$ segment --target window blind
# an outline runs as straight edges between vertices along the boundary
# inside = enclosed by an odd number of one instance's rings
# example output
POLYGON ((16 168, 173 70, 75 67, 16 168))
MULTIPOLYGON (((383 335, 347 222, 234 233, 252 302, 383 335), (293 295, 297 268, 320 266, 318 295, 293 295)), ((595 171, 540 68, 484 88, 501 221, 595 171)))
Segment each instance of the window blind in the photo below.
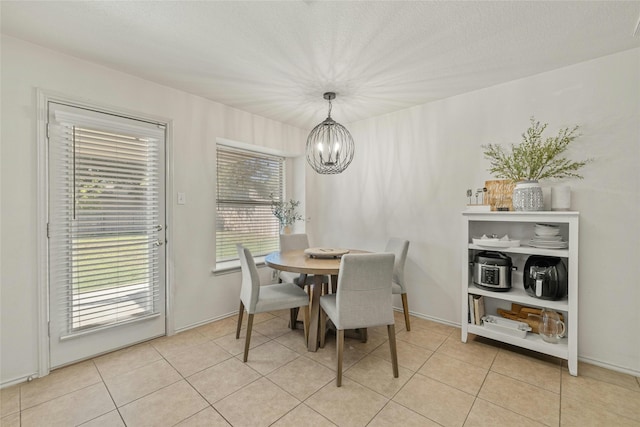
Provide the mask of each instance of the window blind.
POLYGON ((251 250, 254 256, 260 256, 279 249, 279 224, 271 209, 271 197, 278 201, 282 198, 284 183, 284 165, 285 159, 281 157, 217 145, 217 173, 216 262, 238 259, 236 244, 241 243, 251 250))
POLYGON ((58 104, 50 103, 49 108, 50 201, 49 224, 50 283, 54 290, 56 313, 61 324, 67 324, 60 337, 125 322, 157 313, 160 277, 164 272, 160 269, 161 243, 158 238, 159 225, 165 222, 160 216, 159 195, 163 188, 163 173, 158 169, 160 152, 164 142, 164 128, 157 125, 58 104))

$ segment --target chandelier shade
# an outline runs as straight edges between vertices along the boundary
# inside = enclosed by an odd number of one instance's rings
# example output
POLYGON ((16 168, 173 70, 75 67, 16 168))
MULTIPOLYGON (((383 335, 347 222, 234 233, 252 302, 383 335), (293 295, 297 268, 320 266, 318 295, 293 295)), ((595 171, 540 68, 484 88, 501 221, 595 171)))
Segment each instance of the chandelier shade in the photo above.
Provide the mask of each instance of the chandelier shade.
POLYGON ((328 117, 322 122, 312 129, 307 139, 306 148, 306 153, 307 161, 316 172, 322 174, 337 174, 343 172, 349 165, 353 159, 354 153, 354 142, 348 130, 343 126, 331 118, 331 100, 335 98, 335 93, 331 92, 326 92, 323 98, 329 101, 329 110, 328 117))

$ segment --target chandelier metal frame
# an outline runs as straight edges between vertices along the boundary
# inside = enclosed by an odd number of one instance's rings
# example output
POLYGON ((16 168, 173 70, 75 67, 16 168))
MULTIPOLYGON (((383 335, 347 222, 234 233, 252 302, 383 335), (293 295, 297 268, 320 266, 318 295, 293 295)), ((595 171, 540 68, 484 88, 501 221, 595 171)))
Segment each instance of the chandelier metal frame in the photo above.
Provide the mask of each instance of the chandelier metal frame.
POLYGON ((349 165, 353 159, 355 149, 353 140, 348 130, 343 126, 331 118, 332 101, 337 95, 333 92, 327 92, 322 96, 329 102, 328 116, 325 120, 312 129, 307 139, 306 146, 306 154, 307 160, 311 167, 319 174, 338 174, 344 171, 349 165))

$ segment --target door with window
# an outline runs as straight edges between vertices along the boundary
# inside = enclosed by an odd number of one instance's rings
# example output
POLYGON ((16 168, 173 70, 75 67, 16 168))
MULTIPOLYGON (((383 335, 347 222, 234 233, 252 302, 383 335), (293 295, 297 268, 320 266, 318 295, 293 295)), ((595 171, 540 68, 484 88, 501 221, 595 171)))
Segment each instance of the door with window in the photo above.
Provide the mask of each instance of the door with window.
POLYGON ((50 366, 56 367, 165 334, 165 126, 158 124, 49 101, 48 106, 48 218, 50 366))

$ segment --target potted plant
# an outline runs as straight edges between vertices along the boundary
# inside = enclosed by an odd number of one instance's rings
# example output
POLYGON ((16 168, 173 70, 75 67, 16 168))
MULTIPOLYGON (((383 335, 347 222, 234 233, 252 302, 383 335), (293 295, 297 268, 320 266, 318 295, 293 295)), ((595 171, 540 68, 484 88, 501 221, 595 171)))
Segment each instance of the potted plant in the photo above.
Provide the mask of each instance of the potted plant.
POLYGON ((281 233, 289 234, 291 226, 297 221, 303 220, 303 218, 296 210, 301 202, 293 199, 286 201, 277 200, 272 194, 270 195, 271 201, 271 207, 273 215, 279 220, 280 228, 281 233))
POLYGON ((572 161, 561 155, 567 150, 570 143, 580 136, 577 132, 579 126, 561 129, 556 136, 543 138, 543 134, 548 124, 542 124, 531 117, 531 126, 522 134, 523 142, 517 145, 511 145, 511 150, 507 151, 503 146, 495 144, 483 145, 484 155, 490 162, 489 172, 500 178, 505 178, 516 183, 513 195, 513 205, 515 210, 534 211, 543 210, 542 191, 538 181, 543 179, 584 178, 576 172, 591 160, 572 161))

